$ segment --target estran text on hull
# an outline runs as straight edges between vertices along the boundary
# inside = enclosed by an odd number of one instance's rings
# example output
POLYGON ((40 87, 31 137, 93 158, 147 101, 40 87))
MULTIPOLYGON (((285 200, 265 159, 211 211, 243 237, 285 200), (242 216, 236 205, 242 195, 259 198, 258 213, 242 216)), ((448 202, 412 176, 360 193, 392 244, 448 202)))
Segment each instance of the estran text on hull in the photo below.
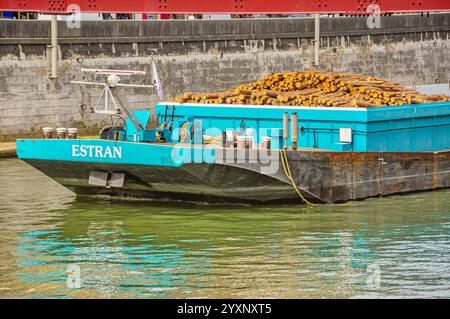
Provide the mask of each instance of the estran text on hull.
POLYGON ((80 157, 85 158, 83 157, 96 158, 122 158, 122 146, 113 146, 87 145, 72 145, 72 157, 80 157))

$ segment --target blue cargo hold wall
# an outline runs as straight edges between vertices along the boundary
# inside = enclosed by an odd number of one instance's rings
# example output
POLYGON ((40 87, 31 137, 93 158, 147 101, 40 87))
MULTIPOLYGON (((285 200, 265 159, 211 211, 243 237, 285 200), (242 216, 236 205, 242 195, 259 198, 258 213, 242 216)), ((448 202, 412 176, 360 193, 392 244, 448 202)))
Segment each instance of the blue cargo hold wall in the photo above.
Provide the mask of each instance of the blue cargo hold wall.
POLYGON ((385 107, 370 109, 367 112, 367 140, 366 142, 368 151, 395 151, 416 152, 446 150, 450 150, 450 102, 435 102, 437 103, 420 104, 397 107, 385 107))
MULTIPOLYGON (((246 128, 252 128, 257 142, 261 144, 261 136, 272 134, 264 130, 276 129, 281 135, 283 113, 287 112, 290 118, 292 113, 297 112, 299 120, 299 146, 305 148, 311 148, 340 151, 401 152, 414 152, 433 151, 450 149, 450 102, 438 102, 434 103, 389 107, 363 108, 298 107, 230 105, 161 103, 156 106, 155 112, 159 123, 172 119, 179 122, 201 120, 203 128, 206 133, 212 128, 224 131, 228 129, 245 131, 246 128), (342 141, 341 129, 351 130, 351 142, 342 141)), ((287 144, 291 145, 290 135, 287 144)))

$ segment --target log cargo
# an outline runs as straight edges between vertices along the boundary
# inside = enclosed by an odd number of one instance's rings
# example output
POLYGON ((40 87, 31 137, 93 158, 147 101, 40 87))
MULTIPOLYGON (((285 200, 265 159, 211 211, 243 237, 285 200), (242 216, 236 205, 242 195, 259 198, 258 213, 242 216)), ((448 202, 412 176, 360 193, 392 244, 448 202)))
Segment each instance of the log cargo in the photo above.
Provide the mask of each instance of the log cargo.
POLYGON ((449 101, 450 97, 445 94, 424 95, 414 90, 402 86, 398 84, 373 77, 354 73, 318 72, 314 70, 308 71, 298 71, 286 73, 274 73, 254 82, 240 85, 234 89, 222 92, 204 93, 194 93, 188 92, 176 97, 175 101, 181 103, 227 104, 250 105, 306 106, 351 107, 365 107, 390 106, 449 101))

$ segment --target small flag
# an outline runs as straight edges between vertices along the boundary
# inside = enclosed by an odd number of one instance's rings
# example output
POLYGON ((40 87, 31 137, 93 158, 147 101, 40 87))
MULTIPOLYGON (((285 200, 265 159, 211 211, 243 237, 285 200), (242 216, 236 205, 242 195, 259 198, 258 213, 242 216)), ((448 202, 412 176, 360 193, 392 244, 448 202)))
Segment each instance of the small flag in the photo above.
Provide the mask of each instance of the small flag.
POLYGON ((154 60, 152 63, 152 72, 153 82, 156 87, 158 96, 161 99, 163 99, 163 91, 159 78, 156 66, 154 60))

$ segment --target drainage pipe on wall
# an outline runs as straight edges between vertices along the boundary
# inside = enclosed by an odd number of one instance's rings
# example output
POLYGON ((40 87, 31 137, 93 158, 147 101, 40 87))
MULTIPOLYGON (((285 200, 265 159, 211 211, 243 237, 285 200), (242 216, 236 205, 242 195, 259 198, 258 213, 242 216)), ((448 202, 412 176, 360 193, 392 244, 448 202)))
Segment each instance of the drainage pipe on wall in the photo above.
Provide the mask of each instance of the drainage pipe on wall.
POLYGON ((57 59, 58 53, 58 34, 57 19, 57 15, 52 15, 51 22, 51 71, 50 78, 52 79, 56 79, 57 77, 57 65, 58 57, 57 59))
POLYGON ((320 38, 320 14, 314 14, 314 20, 315 24, 314 33, 314 66, 317 67, 319 66, 319 58, 320 38))

